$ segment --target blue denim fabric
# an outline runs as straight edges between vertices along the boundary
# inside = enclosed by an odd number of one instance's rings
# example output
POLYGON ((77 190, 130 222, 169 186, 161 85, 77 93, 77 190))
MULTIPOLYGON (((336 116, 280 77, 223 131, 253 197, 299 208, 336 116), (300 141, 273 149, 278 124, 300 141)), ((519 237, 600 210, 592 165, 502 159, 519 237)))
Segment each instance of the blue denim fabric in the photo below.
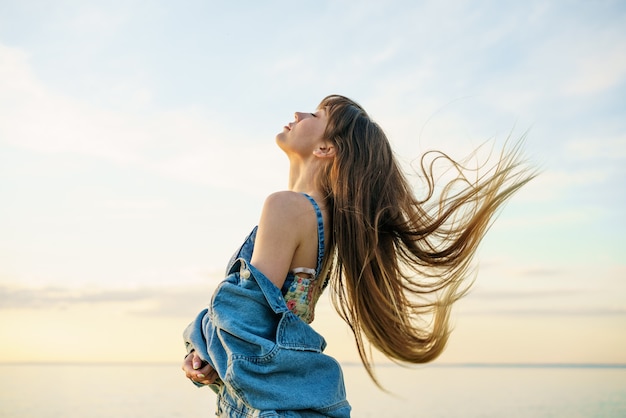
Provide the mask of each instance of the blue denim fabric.
POLYGON ((226 277, 213 294, 210 306, 201 312, 185 331, 184 337, 189 352, 192 348, 217 371, 221 381, 210 387, 218 393, 218 415, 224 417, 331 417, 342 418, 350 416, 350 407, 347 401, 341 368, 333 358, 323 354, 326 344, 325 339, 287 308, 282 291, 249 262, 254 244, 256 227, 229 263, 226 277))
POLYGON ((237 259, 231 272, 214 293, 210 307, 201 312, 186 333, 187 341, 217 372, 223 383, 214 387, 218 391, 220 406, 228 417, 269 416, 311 416, 350 417, 350 406, 347 402, 341 369, 336 361, 322 353, 326 345, 323 337, 316 332, 288 309, 279 289, 253 266, 243 259, 237 259))

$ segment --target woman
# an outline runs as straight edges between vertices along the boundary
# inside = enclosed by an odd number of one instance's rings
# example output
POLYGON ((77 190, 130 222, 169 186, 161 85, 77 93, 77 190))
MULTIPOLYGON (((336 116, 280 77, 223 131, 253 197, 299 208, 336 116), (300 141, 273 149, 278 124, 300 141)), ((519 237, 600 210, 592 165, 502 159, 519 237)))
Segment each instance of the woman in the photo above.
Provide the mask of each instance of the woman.
POLYGON ((448 319, 452 304, 465 294, 471 282, 471 261, 498 208, 535 175, 523 169, 518 146, 504 152, 488 176, 478 176, 472 183, 465 175, 468 170, 438 151, 423 156, 422 169, 427 188, 424 199, 416 199, 395 158, 383 131, 358 104, 340 95, 326 96, 314 113, 298 113, 275 139, 290 161, 289 190, 270 195, 265 202, 259 223, 228 265, 227 277, 214 294, 209 308, 202 312, 184 333, 188 352, 182 368, 196 385, 210 385, 218 394, 218 416, 315 416, 349 417, 341 370, 335 361, 322 353, 326 343, 310 326, 318 296, 329 283, 334 306, 353 331, 361 360, 372 379, 377 383, 372 367, 368 343, 393 360, 418 364, 435 359, 443 350, 448 337, 448 319), (443 158, 458 174, 436 197, 433 164, 443 158))

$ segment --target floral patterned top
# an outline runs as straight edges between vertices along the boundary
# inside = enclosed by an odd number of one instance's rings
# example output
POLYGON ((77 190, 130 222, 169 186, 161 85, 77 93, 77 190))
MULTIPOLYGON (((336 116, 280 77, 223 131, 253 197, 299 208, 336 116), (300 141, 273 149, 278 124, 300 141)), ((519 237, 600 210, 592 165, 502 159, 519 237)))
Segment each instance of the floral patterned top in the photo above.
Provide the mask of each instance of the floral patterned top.
POLYGON ((293 270, 294 279, 288 289, 284 296, 288 308, 309 325, 314 319, 314 308, 325 286, 322 280, 317 280, 317 277, 308 272, 301 271, 302 268, 293 270))

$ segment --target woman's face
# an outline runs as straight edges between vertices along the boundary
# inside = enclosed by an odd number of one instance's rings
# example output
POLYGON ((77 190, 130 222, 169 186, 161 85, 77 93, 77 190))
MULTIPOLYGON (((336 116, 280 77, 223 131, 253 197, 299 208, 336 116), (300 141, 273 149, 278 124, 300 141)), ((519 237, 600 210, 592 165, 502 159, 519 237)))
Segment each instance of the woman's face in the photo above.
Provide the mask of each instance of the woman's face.
POLYGON ((322 143, 325 130, 328 122, 327 113, 324 109, 318 109, 314 112, 310 113, 300 112, 296 112, 293 121, 283 127, 283 131, 276 136, 276 141, 280 148, 287 153, 295 153, 303 155, 309 155, 322 143))

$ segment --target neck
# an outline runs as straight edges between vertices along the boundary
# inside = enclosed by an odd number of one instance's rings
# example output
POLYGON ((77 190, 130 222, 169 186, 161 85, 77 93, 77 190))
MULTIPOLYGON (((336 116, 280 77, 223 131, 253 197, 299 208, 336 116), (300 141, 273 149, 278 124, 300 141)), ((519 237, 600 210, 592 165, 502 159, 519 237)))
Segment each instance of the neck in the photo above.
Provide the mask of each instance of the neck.
POLYGON ((300 160, 291 160, 290 163, 288 188, 292 191, 306 193, 312 196, 321 195, 316 179, 322 168, 322 165, 318 159, 311 159, 306 161, 300 160))

